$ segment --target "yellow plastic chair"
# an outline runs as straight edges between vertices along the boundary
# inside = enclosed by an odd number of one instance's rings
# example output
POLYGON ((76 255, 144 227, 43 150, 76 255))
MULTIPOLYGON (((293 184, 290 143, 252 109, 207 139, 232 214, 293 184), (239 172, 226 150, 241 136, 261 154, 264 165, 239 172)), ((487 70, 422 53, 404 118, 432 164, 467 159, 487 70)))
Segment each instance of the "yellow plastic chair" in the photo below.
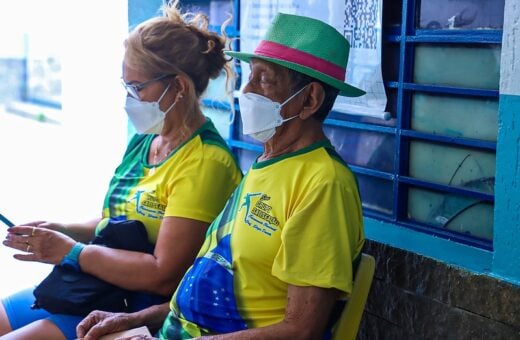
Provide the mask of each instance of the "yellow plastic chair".
POLYGON ((355 340, 357 335, 359 326, 372 282, 375 270, 375 260, 373 256, 363 253, 356 273, 352 292, 333 331, 333 340, 355 340))

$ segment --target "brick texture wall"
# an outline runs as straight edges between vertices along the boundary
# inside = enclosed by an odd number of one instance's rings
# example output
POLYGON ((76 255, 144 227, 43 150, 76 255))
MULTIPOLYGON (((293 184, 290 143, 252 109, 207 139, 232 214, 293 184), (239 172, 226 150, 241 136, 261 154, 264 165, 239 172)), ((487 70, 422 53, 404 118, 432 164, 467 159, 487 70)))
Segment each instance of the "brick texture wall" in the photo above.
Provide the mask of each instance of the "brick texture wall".
POLYGON ((376 258, 376 272, 358 334, 358 339, 376 340, 381 339, 472 339, 489 339, 520 340, 520 287, 485 275, 479 275, 415 254, 368 240, 364 251, 376 258))

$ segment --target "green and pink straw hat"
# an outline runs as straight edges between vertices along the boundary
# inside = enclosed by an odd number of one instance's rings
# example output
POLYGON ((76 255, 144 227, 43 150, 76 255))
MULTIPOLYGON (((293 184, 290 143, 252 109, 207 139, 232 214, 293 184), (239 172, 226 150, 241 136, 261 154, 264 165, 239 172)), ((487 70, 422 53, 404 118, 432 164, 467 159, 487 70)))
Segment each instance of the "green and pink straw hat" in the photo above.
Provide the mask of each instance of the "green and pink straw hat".
POLYGON ((264 38, 258 45, 253 53, 228 51, 224 52, 228 55, 248 63, 253 57, 274 63, 317 79, 339 90, 340 95, 350 97, 356 97, 366 94, 363 90, 345 83, 345 76, 350 46, 347 40, 333 27, 319 20, 302 16, 279 13, 272 21, 264 38))

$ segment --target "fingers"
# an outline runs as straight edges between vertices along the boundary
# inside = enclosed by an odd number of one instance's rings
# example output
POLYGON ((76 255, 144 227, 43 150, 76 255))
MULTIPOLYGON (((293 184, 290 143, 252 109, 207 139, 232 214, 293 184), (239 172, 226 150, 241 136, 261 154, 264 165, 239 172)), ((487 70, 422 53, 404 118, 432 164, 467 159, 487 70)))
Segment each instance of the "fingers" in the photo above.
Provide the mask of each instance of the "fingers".
POLYGON ((37 226, 29 225, 20 225, 18 226, 14 226, 8 229, 9 234, 13 234, 23 236, 34 236, 40 232, 41 232, 37 226))
POLYGON ((3 245, 20 251, 27 254, 15 254, 13 258, 23 261, 35 261, 54 264, 59 263, 70 246, 66 236, 64 236, 54 231, 33 226, 27 225, 22 225, 18 226, 14 226, 10 228, 6 237, 3 242, 3 245))
MULTIPOLYGON (((8 231, 6 238, 6 240, 11 241, 14 243, 28 244, 32 244, 32 242, 39 232, 37 227, 30 227, 12 226, 8 231)), ((21 247, 20 250, 24 250, 21 247)))
POLYGON ((99 311, 93 311, 86 316, 77 326, 76 328, 77 338, 93 339, 97 338, 94 336, 96 332, 90 335, 90 332, 94 326, 95 326, 110 314, 105 312, 99 311))
POLYGON ((21 224, 18 226, 26 226, 33 227, 31 226, 37 227, 42 224, 48 222, 41 220, 36 220, 38 221, 34 221, 26 223, 21 224))
POLYGON ((77 338, 83 338, 86 340, 90 340, 97 339, 101 336, 107 334, 112 333, 118 330, 113 322, 114 318, 117 314, 113 313, 99 311, 92 312, 80 322, 76 328, 77 338))
POLYGON ((39 261, 39 258, 34 253, 31 253, 27 254, 14 254, 13 257, 14 258, 18 260, 28 262, 32 262, 39 261))
POLYGON ((95 315, 98 312, 96 311, 89 313, 77 326, 76 329, 76 334, 78 338, 84 338, 91 327, 97 323, 97 319, 95 315))
MULTIPOLYGON (((15 249, 29 253, 34 251, 34 244, 35 242, 34 237, 31 236, 32 232, 29 232, 29 235, 13 233, 9 232, 6 238, 3 242, 4 245, 9 247, 15 249)), ((14 228, 16 227, 11 227, 14 228)))

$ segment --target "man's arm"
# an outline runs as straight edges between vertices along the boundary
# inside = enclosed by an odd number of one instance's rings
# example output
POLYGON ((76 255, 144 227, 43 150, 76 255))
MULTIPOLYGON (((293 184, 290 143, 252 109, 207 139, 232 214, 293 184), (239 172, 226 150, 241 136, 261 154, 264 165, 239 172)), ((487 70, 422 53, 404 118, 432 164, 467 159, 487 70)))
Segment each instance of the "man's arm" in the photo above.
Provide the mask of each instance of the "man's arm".
POLYGON ((290 339, 294 340, 305 339, 321 339, 325 331, 335 302, 339 296, 339 292, 334 289, 327 289, 315 287, 302 287, 289 285, 288 292, 288 300, 284 320, 280 323, 265 327, 257 328, 238 332, 212 336, 201 337, 200 339, 215 340, 229 340, 238 339, 242 340, 255 339, 290 339))
POLYGON ((134 313, 112 313, 100 311, 96 311, 92 312, 79 323, 76 329, 77 337, 84 340, 97 339, 101 336, 146 325, 152 333, 160 328, 170 310, 168 302, 160 305, 155 305, 134 313))

